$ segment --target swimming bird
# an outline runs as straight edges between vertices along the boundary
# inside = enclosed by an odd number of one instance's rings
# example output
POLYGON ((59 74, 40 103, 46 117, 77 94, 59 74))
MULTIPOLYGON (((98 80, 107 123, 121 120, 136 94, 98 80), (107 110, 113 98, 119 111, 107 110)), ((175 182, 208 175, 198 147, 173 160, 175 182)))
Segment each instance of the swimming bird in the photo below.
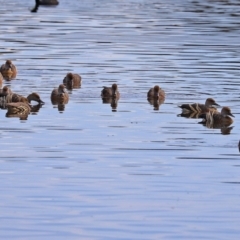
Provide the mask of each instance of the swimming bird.
POLYGON ((60 84, 58 88, 54 89, 53 90, 51 94, 51 100, 53 104, 60 104, 58 103, 64 104, 68 103, 69 99, 69 96, 67 91, 64 85, 65 84, 60 84))
POLYGON ((221 112, 207 110, 206 114, 202 116, 203 118, 203 123, 205 123, 208 128, 220 128, 229 126, 233 123, 233 119, 229 116, 235 117, 234 116, 231 112, 231 109, 228 107, 223 107, 221 111, 221 112))
POLYGON ((66 85, 67 88, 70 89, 75 88, 79 88, 82 82, 81 77, 79 74, 70 73, 66 73, 68 74, 64 77, 63 82, 63 84, 66 85))
POLYGON ((182 112, 186 114, 187 113, 191 112, 202 113, 206 113, 207 110, 214 111, 218 110, 214 107, 212 106, 219 106, 215 101, 213 98, 207 98, 205 102, 205 104, 196 103, 190 104, 183 104, 178 107, 182 108, 182 112))
POLYGON ((147 98, 150 99, 159 99, 160 101, 160 98, 163 102, 165 99, 165 94, 164 90, 163 90, 157 85, 156 85, 152 88, 150 88, 149 92, 148 90, 147 98))
POLYGON ((31 109, 30 105, 29 104, 27 99, 25 99, 24 102, 20 102, 8 103, 6 105, 7 110, 8 108, 8 113, 9 115, 14 114, 28 115, 30 113, 31 109))
POLYGON ((3 104, 15 102, 23 102, 27 99, 28 103, 31 103, 31 101, 35 101, 39 103, 37 104, 44 104, 44 103, 41 99, 39 95, 40 94, 34 93, 29 94, 26 99, 24 96, 23 96, 12 92, 11 89, 6 86, 5 86, 0 93, 0 103, 3 104))
POLYGON ((1 89, 0 90, 0 98, 2 96, 6 96, 7 94, 11 94, 12 93, 11 89, 7 86, 5 86, 1 89))
POLYGON ((27 97, 29 103, 31 103, 31 101, 35 101, 39 103, 37 104, 42 104, 40 105, 44 104, 44 101, 42 101, 38 93, 32 92, 34 93, 29 94, 27 97))
POLYGON ((15 78, 17 74, 17 69, 15 65, 13 64, 11 60, 6 60, 5 64, 2 64, 0 68, 0 71, 4 79, 9 80, 11 80, 15 78))
POLYGON ((33 12, 37 12, 38 9, 40 5, 51 6, 55 6, 59 4, 60 3, 56 0, 35 0, 35 7, 30 11, 33 12))
POLYGON ((118 98, 120 97, 120 93, 119 93, 117 84, 113 83, 115 84, 112 84, 112 87, 105 87, 104 85, 102 92, 101 90, 101 94, 102 98, 107 98, 111 97, 114 98, 118 98))

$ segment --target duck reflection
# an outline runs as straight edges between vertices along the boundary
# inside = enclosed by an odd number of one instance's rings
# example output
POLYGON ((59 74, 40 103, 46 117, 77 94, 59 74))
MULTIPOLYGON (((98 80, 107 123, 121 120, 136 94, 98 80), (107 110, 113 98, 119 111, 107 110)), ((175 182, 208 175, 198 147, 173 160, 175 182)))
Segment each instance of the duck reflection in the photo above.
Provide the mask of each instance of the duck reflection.
POLYGON ((215 123, 211 123, 207 122, 204 120, 201 122, 198 123, 201 124, 206 127, 210 129, 220 129, 222 135, 228 135, 230 134, 232 129, 233 129, 233 125, 231 128, 230 126, 231 124, 215 123))
POLYGON ((197 119, 202 118, 202 113, 196 112, 189 112, 187 113, 183 113, 176 115, 179 117, 192 118, 197 119))
POLYGON ((153 98, 148 98, 148 101, 151 106, 152 104, 154 108, 153 109, 153 110, 158 111, 161 104, 163 104, 165 99, 159 98, 161 99, 153 98))
POLYGON ((58 110, 60 113, 64 111, 65 109, 65 104, 58 104, 58 110))
POLYGON ((39 112, 40 108, 42 108, 43 104, 39 104, 35 105, 31 105, 31 110, 29 111, 33 114, 35 114, 39 112))
POLYGON ((59 4, 60 3, 56 0, 35 0, 35 7, 30 11, 33 12, 37 12, 40 5, 47 6, 55 6, 59 4))
POLYGON ((107 97, 103 98, 102 96, 102 103, 105 104, 110 104, 113 112, 116 112, 117 110, 118 102, 119 98, 108 97, 106 98, 107 97))
POLYGON ((7 118, 19 118, 21 120, 27 120, 28 119, 28 115, 30 114, 13 114, 9 112, 7 112, 6 115, 7 118))
POLYGON ((63 112, 65 109, 65 104, 69 103, 67 102, 59 102, 55 100, 51 100, 52 104, 53 105, 57 106, 59 112, 63 112))

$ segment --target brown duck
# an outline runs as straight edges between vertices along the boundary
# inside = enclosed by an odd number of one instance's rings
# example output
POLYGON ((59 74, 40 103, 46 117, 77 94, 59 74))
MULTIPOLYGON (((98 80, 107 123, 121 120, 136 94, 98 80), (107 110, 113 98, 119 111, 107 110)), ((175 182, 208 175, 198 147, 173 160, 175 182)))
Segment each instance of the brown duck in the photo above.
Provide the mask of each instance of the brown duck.
POLYGON ((165 94, 164 90, 163 90, 157 85, 155 86, 148 91, 147 98, 150 99, 158 99, 164 102, 165 98, 165 94))
POLYGON ((10 115, 20 114, 21 115, 28 115, 30 113, 31 109, 30 105, 29 104, 27 99, 26 98, 21 100, 24 102, 16 102, 8 103, 7 102, 6 107, 8 110, 7 114, 10 115))
POLYGON ((207 98, 205 102, 205 104, 196 103, 190 104, 183 104, 178 107, 182 108, 182 112, 185 113, 193 112, 198 113, 206 113, 209 109, 210 111, 214 111, 218 110, 214 107, 212 106, 219 106, 215 101, 213 98, 207 98))
POLYGON ((82 80, 80 75, 71 73, 68 73, 63 80, 63 83, 66 87, 70 89, 75 88, 79 88, 81 86, 82 80))
POLYGON ((231 109, 228 107, 223 107, 220 113, 215 111, 208 111, 206 114, 206 123, 211 125, 216 124, 227 126, 231 125, 233 123, 233 119, 229 116, 235 117, 234 116, 231 112, 231 109))
POLYGON ((112 84, 112 87, 104 87, 102 91, 101 90, 101 94, 102 98, 118 98, 120 97, 120 93, 119 93, 117 84, 113 83, 115 84, 112 84))
POLYGON ((51 100, 53 104, 64 104, 68 103, 69 99, 69 96, 67 91, 64 85, 65 84, 60 84, 58 88, 54 89, 51 94, 51 100))
POLYGON ((208 110, 205 115, 204 113, 202 116, 203 120, 204 121, 200 123, 204 123, 208 128, 221 128, 230 126, 233 122, 233 120, 230 116, 234 117, 235 116, 231 113, 231 109, 228 107, 223 107, 221 111, 221 112, 214 111, 210 111, 208 110))
POLYGON ((27 96, 27 98, 26 98, 23 96, 12 92, 11 89, 6 86, 5 86, 0 93, 0 103, 4 104, 8 103, 17 102, 25 102, 27 99, 28 103, 31 103, 31 101, 35 101, 39 103, 37 104, 44 104, 44 103, 41 99, 38 93, 32 93, 27 96))
POLYGON ((0 71, 4 79, 9 80, 11 80, 15 78, 17 74, 17 69, 15 65, 13 64, 11 60, 7 60, 5 63, 5 64, 2 65, 0 69, 0 71))

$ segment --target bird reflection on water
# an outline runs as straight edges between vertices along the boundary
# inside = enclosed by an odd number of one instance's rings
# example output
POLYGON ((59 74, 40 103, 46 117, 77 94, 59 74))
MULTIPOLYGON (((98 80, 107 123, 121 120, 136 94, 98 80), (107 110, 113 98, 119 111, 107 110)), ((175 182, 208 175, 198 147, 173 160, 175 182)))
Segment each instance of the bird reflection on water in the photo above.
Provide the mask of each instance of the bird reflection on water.
POLYGON ((210 124, 209 124, 205 122, 199 122, 199 124, 201 124, 206 127, 210 129, 220 129, 222 135, 228 135, 230 134, 232 129, 233 129, 233 125, 231 128, 229 123, 229 125, 217 124, 218 123, 210 124))
POLYGON ((153 105, 154 109, 153 107, 153 110, 158 111, 160 106, 160 105, 164 103, 165 99, 155 99, 151 98, 153 99, 148 99, 149 104, 152 105, 153 105))
POLYGON ((102 98, 102 103, 105 104, 110 104, 112 108, 112 111, 115 112, 117 111, 118 102, 119 98, 115 98, 110 97, 106 98, 102 98))

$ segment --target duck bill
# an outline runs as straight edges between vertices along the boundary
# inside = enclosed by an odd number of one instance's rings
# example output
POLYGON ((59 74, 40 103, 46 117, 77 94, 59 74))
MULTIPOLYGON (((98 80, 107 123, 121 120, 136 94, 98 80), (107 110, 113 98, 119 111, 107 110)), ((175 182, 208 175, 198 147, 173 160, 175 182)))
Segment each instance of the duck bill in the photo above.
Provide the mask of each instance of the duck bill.
POLYGON ((236 117, 234 115, 230 113, 229 115, 233 117, 236 117))
POLYGON ((40 99, 38 103, 42 105, 44 105, 46 103, 44 102, 40 99))

